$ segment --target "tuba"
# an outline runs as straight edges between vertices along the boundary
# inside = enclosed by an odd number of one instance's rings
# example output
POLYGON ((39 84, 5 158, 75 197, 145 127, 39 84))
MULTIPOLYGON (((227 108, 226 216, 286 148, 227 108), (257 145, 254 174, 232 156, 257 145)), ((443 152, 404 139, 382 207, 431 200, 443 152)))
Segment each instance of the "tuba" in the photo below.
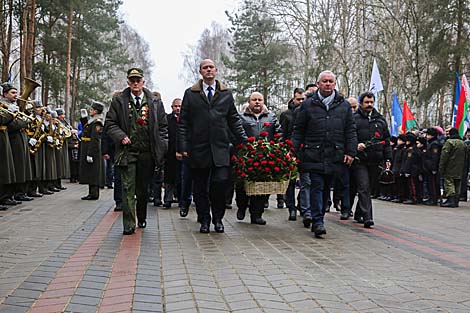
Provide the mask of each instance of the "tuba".
POLYGON ((42 86, 37 82, 30 78, 25 78, 24 81, 24 87, 23 92, 19 98, 17 99, 20 109, 21 113, 25 111, 26 104, 30 101, 28 99, 30 95, 37 87, 42 86))

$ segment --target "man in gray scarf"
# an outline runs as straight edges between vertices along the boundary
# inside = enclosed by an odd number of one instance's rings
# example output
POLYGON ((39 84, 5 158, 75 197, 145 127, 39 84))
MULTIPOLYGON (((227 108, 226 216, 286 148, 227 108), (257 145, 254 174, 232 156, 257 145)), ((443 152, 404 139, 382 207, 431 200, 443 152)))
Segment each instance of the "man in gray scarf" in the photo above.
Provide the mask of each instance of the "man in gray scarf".
POLYGON ((329 193, 329 187, 334 177, 344 165, 350 166, 356 154, 357 143, 356 128, 350 104, 335 90, 336 82, 335 75, 330 71, 324 71, 319 75, 317 92, 303 102, 297 113, 293 133, 293 141, 296 154, 300 159, 299 170, 306 173, 310 173, 310 208, 312 220, 312 231, 317 238, 327 233, 324 225, 324 219, 325 209, 323 204, 329 193))

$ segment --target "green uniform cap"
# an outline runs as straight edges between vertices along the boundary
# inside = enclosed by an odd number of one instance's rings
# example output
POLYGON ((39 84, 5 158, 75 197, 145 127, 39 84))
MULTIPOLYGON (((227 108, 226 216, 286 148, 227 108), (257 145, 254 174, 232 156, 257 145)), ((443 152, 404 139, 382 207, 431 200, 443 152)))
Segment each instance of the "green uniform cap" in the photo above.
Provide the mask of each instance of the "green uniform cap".
POLYGON ((142 78, 144 77, 144 74, 142 69, 136 68, 132 68, 127 71, 127 78, 135 77, 142 78))

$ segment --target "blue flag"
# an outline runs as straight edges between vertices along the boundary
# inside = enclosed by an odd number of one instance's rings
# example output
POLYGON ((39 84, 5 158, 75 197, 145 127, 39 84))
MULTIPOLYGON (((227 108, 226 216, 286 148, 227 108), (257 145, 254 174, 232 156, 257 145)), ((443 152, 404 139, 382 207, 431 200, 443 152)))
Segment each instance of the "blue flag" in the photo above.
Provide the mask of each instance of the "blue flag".
POLYGON ((392 98, 392 106, 391 123, 390 128, 391 128, 390 132, 392 136, 398 136, 399 134, 399 129, 401 128, 402 120, 402 115, 403 115, 398 98, 395 92, 394 91, 392 98))
POLYGON ((458 108, 458 104, 460 96, 461 85, 459 77, 459 75, 456 71, 456 88, 454 104, 453 109, 452 122, 452 126, 455 127, 456 123, 456 119, 458 108))

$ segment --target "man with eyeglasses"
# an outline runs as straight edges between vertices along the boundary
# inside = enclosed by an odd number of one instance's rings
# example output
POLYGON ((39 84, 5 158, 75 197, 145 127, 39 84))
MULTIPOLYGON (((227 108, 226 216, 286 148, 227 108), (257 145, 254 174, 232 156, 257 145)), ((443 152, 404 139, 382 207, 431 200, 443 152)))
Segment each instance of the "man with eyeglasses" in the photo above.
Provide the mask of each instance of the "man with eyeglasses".
POLYGON ((128 87, 115 97, 114 96, 107 115, 105 125, 107 133, 115 142, 115 166, 119 168, 123 187, 122 202, 124 235, 129 235, 135 232, 135 211, 137 211, 138 228, 145 228, 148 198, 148 186, 152 178, 155 167, 162 167, 168 144, 168 127, 166 114, 161 100, 153 95, 151 91, 144 87, 144 71, 138 68, 132 68, 127 71, 127 81, 128 87))
MULTIPOLYGON (((305 90, 301 88, 294 88, 293 98, 288 102, 288 109, 281 114, 279 120, 281 125, 283 136, 283 140, 291 140, 295 118, 296 114, 295 111, 301 104, 305 99, 305 90)), ((286 205, 288 209, 289 213, 288 221, 295 221, 297 216, 297 211, 295 203, 295 180, 291 180, 285 195, 284 196, 286 205)), ((302 210, 301 204, 297 206, 302 210)), ((278 194, 278 205, 280 200, 278 194)), ((303 213, 301 210, 301 216, 303 213)))

